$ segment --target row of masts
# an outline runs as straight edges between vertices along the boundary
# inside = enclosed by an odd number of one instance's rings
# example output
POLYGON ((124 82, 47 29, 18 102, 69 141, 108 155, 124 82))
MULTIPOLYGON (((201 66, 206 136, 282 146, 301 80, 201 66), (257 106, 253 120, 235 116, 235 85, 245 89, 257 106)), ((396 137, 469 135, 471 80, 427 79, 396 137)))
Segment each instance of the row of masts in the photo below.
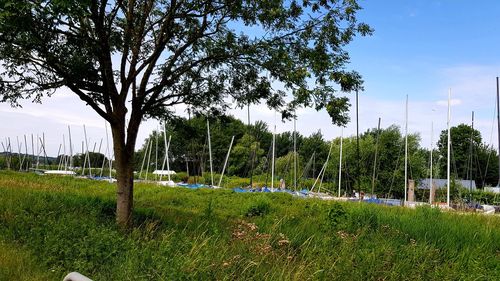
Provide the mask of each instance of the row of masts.
MULTIPOLYGON (((19 162, 19 170, 29 170, 31 161, 31 169, 39 170, 40 164, 40 156, 44 158, 47 165, 47 156, 45 140, 45 133, 40 136, 36 135, 36 154, 34 135, 31 133, 31 156, 28 152, 28 145, 27 136, 24 134, 24 144, 25 152, 22 153, 23 142, 17 137, 17 155, 19 162)), ((63 133, 63 142, 59 145, 57 170, 69 171, 74 169, 73 158, 74 149, 71 134, 71 129, 68 125, 69 156, 67 152, 66 137, 63 133)), ((84 170, 88 168, 89 176, 93 176, 92 171, 91 154, 101 153, 103 139, 100 140, 98 150, 96 151, 97 142, 95 142, 91 152, 85 124, 83 125, 84 137, 82 144, 82 153, 84 157, 84 162, 82 168, 82 175, 86 175, 84 170)), ((450 206, 450 183, 451 135, 450 129, 451 111, 451 88, 448 93, 447 132, 447 188, 446 205, 450 206)), ((404 193, 404 204, 407 204, 408 176, 408 96, 406 96, 405 117, 405 134, 404 193)), ((271 191, 274 191, 276 140, 276 111, 272 138, 271 191)), ((293 184, 295 191, 297 187, 296 116, 293 123, 293 147, 294 151, 293 184)), ((0 143, 7 157, 7 166, 10 170, 11 159, 13 152, 10 136, 0 143)), ((214 182, 212 156, 210 132, 210 125, 207 118, 207 132, 209 151, 209 161, 211 186, 215 186, 214 182)), ((165 154, 161 170, 167 166, 167 171, 170 171, 169 162, 169 151, 171 135, 167 143, 166 124, 164 124, 164 132, 165 154)), ((374 193, 380 126, 381 118, 378 119, 377 136, 371 188, 374 193)), ((329 160, 333 145, 332 141, 327 158, 311 189, 312 192, 319 180, 319 191, 320 191, 326 167, 329 160)), ((109 170, 111 175, 113 154, 110 148, 107 124, 105 124, 106 138, 106 149, 104 155, 108 157, 109 170)), ((149 159, 146 168, 146 179, 149 172, 149 164, 153 145, 151 139, 147 144, 139 178, 141 177, 147 154, 149 159)), ((433 126, 431 122, 430 182, 430 188, 433 189, 433 126)), ((500 137, 500 116, 499 77, 496 78, 497 94, 496 105, 497 111, 498 133, 500 137)), ((340 139, 340 146, 338 192, 339 198, 341 190, 342 152, 343 130, 340 139)), ((234 140, 233 135, 225 160, 220 179, 217 186, 221 186, 222 180, 234 140)), ((158 162, 158 141, 156 141, 156 166, 158 162)), ((359 125, 358 114, 358 106, 356 106, 356 113, 357 129, 359 125)), ((102 175, 106 161, 103 161, 100 171, 102 175)), ((474 126, 474 112, 472 112, 472 126, 474 126)), ((471 133, 471 151, 473 146, 473 137, 471 133)), ((167 173, 168 181, 171 182, 170 173, 167 173)), ((248 111, 248 120, 250 123, 250 111, 248 111)), ((499 155, 499 175, 500 173, 500 153, 499 155)), ((161 182, 163 174, 159 174, 161 182)), ((359 135, 356 138, 359 143, 359 135)), ((356 94, 356 104, 358 104, 356 94)))
MULTIPOLYGON (((12 157, 17 154, 19 165, 19 171, 28 171, 31 169, 36 171, 40 170, 56 172, 59 171, 64 174, 68 174, 77 168, 81 168, 81 175, 86 175, 86 169, 90 178, 97 175, 92 173, 93 166, 91 156, 96 153, 101 154, 103 138, 100 141, 98 150, 96 150, 97 142, 94 143, 93 150, 89 149, 89 144, 90 140, 87 136, 86 128, 83 124, 84 138, 82 142, 82 155, 84 155, 83 165, 80 167, 75 167, 74 162, 75 151, 74 144, 72 140, 71 127, 68 125, 68 134, 62 134, 62 143, 59 144, 57 155, 57 163, 49 165, 46 147, 45 133, 36 136, 36 142, 33 134, 31 134, 31 153, 29 153, 27 136, 24 134, 24 143, 16 136, 17 144, 17 152, 15 152, 12 146, 10 137, 5 138, 5 141, 0 141, 6 157, 6 163, 7 169, 12 169, 12 157), (53 171, 54 165, 57 165, 57 169, 53 171), (43 158, 43 163, 40 162, 40 158, 43 158), (24 153, 22 150, 24 145, 24 153)), ((111 177, 113 156, 113 152, 109 145, 109 137, 107 127, 105 123, 106 137, 106 148, 100 174, 102 178, 105 165, 107 158, 111 177)))

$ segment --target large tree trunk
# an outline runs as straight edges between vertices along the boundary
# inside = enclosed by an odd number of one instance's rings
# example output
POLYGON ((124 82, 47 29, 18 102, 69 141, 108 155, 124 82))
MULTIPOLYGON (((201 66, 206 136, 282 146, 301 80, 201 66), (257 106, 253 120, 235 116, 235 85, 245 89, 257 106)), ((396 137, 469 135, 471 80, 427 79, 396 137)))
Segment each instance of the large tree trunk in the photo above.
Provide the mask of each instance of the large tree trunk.
POLYGON ((115 163, 117 182, 117 196, 116 221, 119 226, 124 229, 128 228, 131 224, 133 204, 133 194, 134 176, 133 172, 134 166, 134 159, 135 144, 140 123, 140 119, 135 118, 135 120, 130 122, 126 134, 125 133, 125 119, 114 127, 112 124, 112 130, 115 159, 115 163))
POLYGON ((133 152, 127 151, 127 147, 120 147, 115 145, 115 163, 117 179, 117 196, 116 217, 116 221, 119 226, 123 228, 127 228, 130 226, 133 206, 133 185, 134 183, 132 159, 131 155, 133 152))

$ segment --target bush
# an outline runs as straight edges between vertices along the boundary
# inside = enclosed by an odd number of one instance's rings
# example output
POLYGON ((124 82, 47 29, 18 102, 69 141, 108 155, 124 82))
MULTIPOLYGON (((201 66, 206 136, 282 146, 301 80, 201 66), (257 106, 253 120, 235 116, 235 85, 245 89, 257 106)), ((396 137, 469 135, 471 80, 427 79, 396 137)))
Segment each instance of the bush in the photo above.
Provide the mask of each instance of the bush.
POLYGON ((268 198, 263 196, 259 196, 252 202, 250 204, 247 208, 245 214, 248 217, 263 216, 269 213, 271 208, 271 204, 268 198))
POLYGON ((335 230, 344 227, 349 216, 344 206, 339 203, 335 202, 330 208, 327 213, 327 223, 331 228, 335 230))

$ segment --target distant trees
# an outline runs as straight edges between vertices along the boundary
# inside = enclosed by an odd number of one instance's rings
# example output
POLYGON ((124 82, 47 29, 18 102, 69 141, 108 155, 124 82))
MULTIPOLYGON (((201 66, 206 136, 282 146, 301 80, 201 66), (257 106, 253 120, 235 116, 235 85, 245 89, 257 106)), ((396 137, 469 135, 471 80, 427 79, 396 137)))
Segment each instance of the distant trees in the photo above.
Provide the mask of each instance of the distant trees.
MULTIPOLYGON (((350 191, 355 190, 371 191, 373 182, 375 192, 384 196, 402 197, 404 192, 404 137, 397 126, 393 125, 383 129, 371 129, 360 135, 359 186, 357 182, 357 167, 356 138, 352 136, 345 138, 343 149, 342 190, 350 191), (375 170, 375 178, 373 178, 373 167, 378 137, 378 158, 375 170)), ((221 118, 210 122, 214 171, 220 173, 231 137, 236 135, 226 174, 249 178, 251 175, 270 180, 272 134, 266 124, 260 121, 249 126, 232 117, 221 118)), ((205 116, 196 116, 189 119, 180 118, 167 126, 167 138, 172 135, 172 142, 170 150, 171 168, 177 171, 186 171, 186 161, 192 174, 194 168, 189 164, 192 159, 197 159, 198 170, 209 172, 206 121, 205 116)), ((297 135, 297 175, 299 179, 299 187, 312 187, 303 180, 316 178, 325 162, 332 142, 332 151, 322 180, 338 185, 338 174, 340 139, 326 140, 320 130, 308 136, 297 135)), ((276 135, 276 152, 275 179, 284 178, 289 186, 293 183, 294 164, 293 145, 293 132, 284 132, 276 135)), ((420 138, 416 133, 408 136, 409 152, 409 178, 415 180, 428 177, 429 171, 429 151, 419 146, 420 138)), ((146 144, 159 138, 159 155, 162 160, 164 155, 163 132, 153 132, 142 149, 138 151, 139 158, 143 159, 146 144)), ((153 145, 152 160, 155 154, 153 145)))
MULTIPOLYGON (((498 161, 496 160, 498 156, 497 152, 489 145, 482 143, 482 138, 479 131, 466 124, 462 124, 450 128, 451 134, 451 172, 455 178, 466 179, 475 179, 476 185, 480 187, 487 185, 496 185, 498 180, 498 161)), ((438 141, 438 151, 440 159, 438 163, 440 177, 446 177, 447 151, 447 130, 443 130, 438 141)))

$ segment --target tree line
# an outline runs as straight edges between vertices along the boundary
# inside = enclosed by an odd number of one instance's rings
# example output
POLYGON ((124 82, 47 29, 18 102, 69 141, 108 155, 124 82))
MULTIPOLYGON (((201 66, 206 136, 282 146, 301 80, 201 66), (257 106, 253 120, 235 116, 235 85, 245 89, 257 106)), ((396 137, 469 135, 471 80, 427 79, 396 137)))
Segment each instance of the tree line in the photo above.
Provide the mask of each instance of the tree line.
MULTIPOLYGON (((404 182, 404 160, 405 138, 398 126, 392 125, 386 128, 368 130, 359 136, 359 152, 356 136, 348 136, 343 139, 342 176, 341 189, 346 191, 361 190, 389 196, 402 197, 404 182)), ((231 141, 231 136, 235 137, 226 172, 226 174, 250 179, 256 177, 270 179, 272 148, 272 132, 264 122, 260 121, 248 125, 237 119, 230 116, 209 120, 213 166, 214 173, 220 173, 231 141)), ((178 118, 169 122, 166 127, 166 138, 163 130, 153 131, 136 154, 135 169, 139 170, 149 163, 149 170, 161 169, 165 152, 165 140, 171 139, 169 153, 171 170, 184 171, 193 176, 209 172, 209 154, 207 128, 207 118, 203 116, 196 116, 192 118, 178 118)), ((330 140, 326 140, 322 132, 319 130, 307 137, 297 132, 295 136, 297 156, 297 165, 295 169, 294 144, 294 133, 289 130, 275 135, 275 179, 284 179, 290 187, 293 183, 296 173, 300 187, 304 180, 317 178, 331 150, 328 163, 322 176, 324 182, 339 182, 340 137, 330 140)), ((451 129, 452 139, 452 177, 456 179, 474 179, 477 187, 497 185, 498 169, 497 152, 490 146, 482 142, 480 132, 463 123, 451 129)), ((408 139, 408 171, 409 179, 419 180, 430 177, 430 149, 421 146, 419 134, 409 134, 408 139)), ((447 131, 442 131, 437 146, 433 151, 433 178, 446 178, 447 131)))

